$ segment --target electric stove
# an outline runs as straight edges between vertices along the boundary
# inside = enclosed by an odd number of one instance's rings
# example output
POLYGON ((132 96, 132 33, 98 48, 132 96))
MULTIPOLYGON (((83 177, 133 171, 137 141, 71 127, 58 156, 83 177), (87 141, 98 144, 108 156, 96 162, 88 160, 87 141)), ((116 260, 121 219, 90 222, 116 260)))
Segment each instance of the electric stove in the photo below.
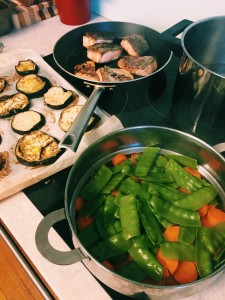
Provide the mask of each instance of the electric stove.
MULTIPOLYGON (((108 91, 102 95, 101 104, 103 109, 110 114, 116 115, 120 120, 124 127, 143 125, 148 125, 163 126, 172 128, 176 128, 176 125, 170 120, 170 113, 172 102, 173 89, 178 67, 179 61, 178 57, 173 56, 168 65, 161 72, 160 77, 161 91, 152 96, 151 89, 152 82, 137 89, 135 86, 130 88, 124 92, 120 90, 116 92, 119 95, 116 97, 119 101, 117 105, 108 105, 107 107, 108 100, 112 95, 109 93, 114 93, 113 97, 115 99, 115 91, 108 91)), ((38 183, 31 186, 23 191, 41 213, 45 216, 53 211, 64 207, 64 192, 67 178, 70 171, 70 167, 45 179, 38 183)), ((43 59, 66 80, 84 95, 88 97, 92 90, 81 81, 74 78, 63 72, 56 64, 52 54, 45 57, 43 59)), ((71 249, 74 248, 71 237, 72 235, 68 224, 66 220, 54 224, 54 228, 71 249)), ((100 282, 100 283, 112 299, 121 300, 130 299, 130 297, 125 296, 114 291, 100 282)))

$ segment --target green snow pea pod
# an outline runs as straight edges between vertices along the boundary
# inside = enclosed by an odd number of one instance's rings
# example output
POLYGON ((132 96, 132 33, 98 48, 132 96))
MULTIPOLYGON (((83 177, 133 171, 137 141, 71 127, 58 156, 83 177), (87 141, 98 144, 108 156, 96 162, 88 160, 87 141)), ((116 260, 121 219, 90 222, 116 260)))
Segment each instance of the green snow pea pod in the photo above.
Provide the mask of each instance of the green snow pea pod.
POLYGON ((194 227, 200 227, 201 225, 200 217, 198 212, 194 212, 190 211, 177 207, 174 205, 166 201, 164 201, 160 198, 154 197, 153 196, 149 202, 154 211, 161 216, 166 219, 173 223, 185 226, 194 227))
POLYGON ((220 249, 216 251, 213 256, 213 260, 217 262, 217 263, 224 262, 225 260, 225 240, 224 242, 220 248, 218 248, 220 249))
POLYGON ((104 221, 104 205, 100 207, 99 207, 94 217, 95 217, 95 221, 97 229, 99 233, 102 238, 103 239, 104 239, 115 234, 116 233, 116 229, 114 228, 113 224, 109 224, 108 226, 105 226, 104 221))
POLYGON ((81 196, 85 198, 85 199, 89 201, 93 199, 104 187, 110 179, 111 178, 113 173, 112 172, 109 168, 104 165, 102 165, 96 172, 94 176, 90 178, 89 179, 86 183, 84 187, 81 192, 81 196))
POLYGON ((118 192, 114 200, 115 204, 118 206, 119 206, 120 200, 121 197, 125 196, 124 192, 123 194, 119 189, 118 192))
POLYGON ((212 186, 205 186, 196 191, 195 191, 190 194, 189 194, 182 199, 180 199, 174 202, 173 204, 178 207, 192 211, 196 211, 202 207, 202 206, 211 202, 217 195, 218 194, 216 189, 212 186))
POLYGON ((92 222, 90 225, 80 232, 78 233, 78 237, 85 247, 87 247, 87 248, 94 244, 100 240, 100 236, 97 230, 97 228, 95 222, 92 222))
POLYGON ((117 188, 124 178, 125 178, 126 174, 122 173, 118 173, 114 175, 113 175, 101 192, 102 193, 106 194, 110 194, 117 188))
POLYGON ((106 198, 104 194, 99 194, 91 201, 85 201, 85 203, 84 205, 79 212, 80 215, 89 216, 90 216, 95 213, 100 206, 105 202, 105 198, 106 198))
POLYGON ((150 172, 148 175, 144 176, 140 176, 139 179, 142 180, 157 182, 174 182, 174 180, 171 174, 156 172, 150 172))
POLYGON ((140 184, 134 180, 130 177, 129 177, 124 180, 123 180, 119 189, 119 191, 127 195, 129 194, 137 196, 141 196, 143 192, 142 189, 141 184, 140 184))
POLYGON ((150 182, 149 185, 149 190, 147 190, 151 193, 156 192, 158 192, 161 197, 165 200, 172 203, 176 201, 177 200, 181 199, 184 197, 184 193, 181 192, 175 188, 171 187, 166 184, 153 182, 150 182))
POLYGON ((204 234, 203 239, 207 248, 213 255, 217 249, 225 242, 225 222, 223 222, 209 228, 208 227, 204 234))
POLYGON ((139 236, 141 233, 141 228, 140 219, 137 206, 137 201, 134 195, 128 195, 123 197, 120 200, 120 204, 119 208, 121 225, 124 238, 127 240, 133 238, 131 237, 139 236))
POLYGON ((142 234, 139 236, 133 237, 132 239, 133 245, 137 248, 153 248, 154 246, 154 245, 149 238, 147 234, 142 234))
POLYGON ((178 238, 178 241, 185 244, 193 244, 196 238, 197 228, 193 227, 181 226, 180 227, 178 238))
POLYGON ((196 191, 197 190, 201 188, 202 186, 201 180, 193 176, 184 169, 180 164, 175 161, 171 159, 172 160, 169 160, 165 167, 166 171, 171 173, 174 179, 177 184, 185 189, 190 192, 196 191))
POLYGON ((155 162, 155 166, 158 167, 164 168, 166 164, 168 161, 165 157, 166 156, 160 155, 159 154, 156 158, 155 162))
POLYGON ((146 274, 146 275, 150 277, 154 280, 156 281, 160 281, 162 280, 163 272, 163 268, 154 255, 146 248, 137 248, 134 246, 132 246, 128 251, 134 260, 138 265, 146 274))
POLYGON ((126 171, 127 167, 131 166, 133 165, 131 160, 129 159, 127 159, 120 164, 112 167, 111 169, 114 174, 121 172, 122 172, 122 173, 126 171))
POLYGON ((149 172, 153 165, 157 157, 160 150, 160 148, 156 147, 149 147, 145 148, 142 154, 138 160, 137 163, 135 171, 136 176, 138 177, 142 176, 146 176, 149 172))
POLYGON ((103 216, 104 224, 106 227, 112 225, 115 221, 115 217, 114 215, 118 207, 117 206, 114 202, 114 197, 112 195, 108 195, 105 200, 104 207, 103 216))
POLYGON ((193 245, 186 245, 182 243, 178 242, 171 242, 165 241, 160 244, 160 247, 162 251, 163 256, 167 257, 167 258, 180 260, 185 261, 195 261, 195 246, 193 245))
POLYGON ((160 225, 149 207, 145 199, 141 198, 137 200, 137 205, 140 217, 146 233, 148 233, 147 234, 153 245, 157 245, 161 243, 164 239, 160 225))
POLYGON ((197 229, 196 243, 195 252, 196 262, 197 268, 200 278, 203 278, 209 275, 214 271, 213 266, 213 257, 212 253, 210 253, 206 247, 204 239, 204 236, 207 231, 208 228, 205 227, 201 227, 197 229))
POLYGON ((90 253, 99 261, 101 262, 105 260, 119 255, 127 252, 132 246, 132 242, 131 240, 127 240, 126 241, 121 231, 121 233, 117 233, 114 235, 98 242, 94 245, 89 248, 90 253))
POLYGON ((134 260, 126 265, 120 268, 116 271, 116 273, 126 278, 136 281, 140 282, 144 280, 147 276, 134 260))
POLYGON ((165 154, 165 156, 168 160, 172 159, 180 164, 185 167, 189 167, 195 169, 199 168, 198 167, 197 160, 187 156, 174 154, 165 154))

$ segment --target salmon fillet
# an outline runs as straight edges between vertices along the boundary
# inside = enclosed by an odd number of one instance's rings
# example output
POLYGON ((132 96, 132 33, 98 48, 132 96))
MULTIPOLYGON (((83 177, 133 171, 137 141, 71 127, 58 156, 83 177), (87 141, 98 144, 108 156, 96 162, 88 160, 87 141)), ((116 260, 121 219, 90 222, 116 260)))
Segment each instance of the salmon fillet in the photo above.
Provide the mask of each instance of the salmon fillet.
POLYGON ((157 64, 156 59, 152 56, 143 56, 139 57, 129 56, 125 56, 118 61, 118 65, 119 67, 128 71, 133 74, 140 76, 147 76, 154 72, 157 68, 157 64))
POLYGON ((131 35, 126 37, 121 41, 121 45, 128 54, 132 56, 141 56, 147 54, 147 53, 150 49, 150 47, 148 43, 142 35, 134 34, 131 35))
POLYGON ((95 62, 91 61, 86 61, 83 63, 79 64, 74 67, 74 74, 78 77, 88 80, 97 81, 99 81, 99 77, 97 73, 96 74, 95 66, 95 62))
POLYGON ((133 76, 129 71, 117 68, 111 68, 107 66, 105 66, 100 68, 96 71, 99 76, 100 80, 100 81, 109 82, 114 82, 132 80, 133 78, 133 76))
POLYGON ((114 35, 108 32, 104 31, 101 31, 97 32, 87 32, 83 37, 83 46, 87 48, 97 43, 113 43, 114 39, 115 39, 114 35))
POLYGON ((123 50, 121 46, 116 44, 108 43, 97 43, 87 48, 87 57, 91 60, 97 63, 106 63, 110 61, 118 59, 121 54, 123 50))

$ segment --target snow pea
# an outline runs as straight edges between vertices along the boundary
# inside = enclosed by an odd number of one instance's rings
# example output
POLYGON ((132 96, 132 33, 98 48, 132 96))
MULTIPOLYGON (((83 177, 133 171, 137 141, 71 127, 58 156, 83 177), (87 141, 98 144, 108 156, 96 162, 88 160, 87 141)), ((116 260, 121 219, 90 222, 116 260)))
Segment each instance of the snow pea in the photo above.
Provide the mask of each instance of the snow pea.
POLYGON ((85 247, 89 247, 99 241, 101 237, 100 236, 97 230, 97 228, 95 222, 92 222, 90 225, 80 232, 78 233, 78 237, 85 247))
POLYGON ((142 176, 146 176, 153 165, 157 157, 160 150, 160 148, 156 147, 147 147, 143 152, 139 159, 138 159, 135 171, 136 176, 138 177, 142 176))
POLYGON ((122 232, 120 232, 104 240, 102 240, 98 242, 89 248, 90 252, 97 260, 101 262, 108 259, 119 255, 127 252, 132 246, 132 241, 130 240, 126 240, 123 235, 122 232))
POLYGON ((149 172, 151 173, 145 176, 140 176, 139 179, 142 180, 157 182, 174 182, 173 178, 171 174, 169 174, 158 172, 149 172))
POLYGON ((188 156, 173 154, 165 154, 165 156, 168 160, 172 159, 180 164, 185 167, 189 167, 195 169, 199 168, 198 167, 197 160, 192 158, 188 156))
POLYGON ((190 192, 196 191, 197 190, 201 188, 202 186, 201 180, 200 180, 189 173, 178 163, 172 159, 170 159, 166 165, 165 170, 166 168, 166 172, 170 172, 172 175, 174 179, 177 184, 185 189, 190 192))
POLYGON ((137 248, 134 246, 132 246, 128 251, 132 257, 133 259, 138 265, 146 274, 146 275, 150 277, 154 280, 156 281, 160 281, 162 280, 163 272, 163 268, 154 255, 146 248, 137 248))
POLYGON ((157 245, 161 243, 162 242, 164 238, 162 232, 162 231, 158 222, 148 205, 144 198, 139 198, 137 202, 138 211, 143 225, 146 233, 147 233, 148 236, 153 245, 157 245))
POLYGON ((141 184, 140 184, 134 180, 130 177, 129 177, 124 180, 123 180, 119 189, 119 191, 127 195, 130 194, 137 196, 141 196, 143 192, 142 189, 141 184))
POLYGON ((194 212, 190 211, 177 207, 174 205, 168 202, 156 197, 152 197, 150 201, 149 202, 154 211, 161 216, 166 219, 173 223, 185 226, 194 227, 200 227, 201 225, 200 217, 198 212, 194 212))
POLYGON ((158 167, 162 167, 163 169, 168 161, 165 157, 166 156, 160 155, 159 154, 156 158, 155 162, 155 166, 158 167))
POLYGON ((85 203, 84 205, 79 212, 80 215, 90 216, 95 213, 100 206, 105 202, 105 195, 101 194, 99 194, 92 200, 94 201, 85 201, 85 203))
POLYGON ((156 191, 157 191, 162 198, 167 201, 172 203, 176 201, 177 200, 181 199, 184 197, 184 193, 181 192, 175 188, 169 186, 165 184, 153 182, 150 182, 149 187, 149 192, 152 193, 156 191))
POLYGON ((126 195, 123 193, 122 193, 119 189, 118 192, 114 200, 115 204, 118 206, 119 206, 120 198, 126 195))
POLYGON ((213 256, 213 260, 220 264, 223 262, 225 262, 225 241, 220 248, 219 251, 216 251, 213 256))
POLYGON ((129 159, 128 159, 124 161, 120 164, 116 166, 113 166, 111 169, 114 174, 118 173, 120 172, 125 173, 127 168, 128 167, 133 165, 131 160, 129 159))
POLYGON ((225 222, 223 222, 209 228, 205 232, 203 239, 207 248, 213 255, 217 249, 225 242, 225 222))
POLYGON ((154 245, 151 241, 146 233, 145 233, 138 236, 132 238, 133 245, 137 248, 153 248, 154 246, 154 245))
POLYGON ((113 175, 101 192, 101 193, 110 194, 117 188, 124 178, 125 178, 126 174, 122 173, 118 173, 114 175, 113 175))
POLYGON ((213 266, 213 257, 212 253, 210 253, 206 247, 204 239, 204 236, 208 229, 209 228, 203 227, 199 227, 201 228, 197 228, 196 245, 195 249, 196 264, 197 268, 200 278, 203 278, 209 275, 214 271, 213 266))
POLYGON ((95 198, 95 197, 104 187, 110 179, 111 178, 113 173, 109 168, 104 165, 102 165, 96 172, 93 176, 94 177, 89 178, 89 179, 84 186, 81 192, 81 196, 85 198, 85 199, 89 201, 95 198))
POLYGON ((217 195, 218 194, 216 189, 212 186, 207 186, 199 189, 186 196, 182 199, 180 199, 174 202, 173 204, 178 207, 192 211, 196 211, 202 207, 202 206, 211 202, 217 195))
POLYGON ((124 238, 127 240, 130 239, 135 236, 139 236, 141 233, 141 227, 140 218, 138 213, 137 202, 136 197, 132 195, 128 195, 123 197, 120 199, 120 204, 119 208, 121 225, 124 238))
POLYGON ((106 239, 109 236, 111 236, 115 234, 116 233, 116 229, 114 228, 113 224, 109 224, 108 226, 105 226, 104 221, 104 205, 99 207, 94 216, 95 217, 95 221, 97 229, 102 239, 106 239))
POLYGON ((180 227, 178 238, 178 241, 185 244, 193 244, 196 238, 197 228, 193 227, 181 226, 180 227))
POLYGON ((160 247, 162 251, 163 256, 167 257, 167 258, 180 260, 185 261, 195 261, 195 246, 193 245, 186 245, 179 242, 171 242, 165 241, 160 244, 160 247))
POLYGON ((117 206, 114 202, 114 197, 112 195, 108 195, 105 200, 104 205, 103 216, 104 224, 106 227, 109 226, 115 222, 115 217, 114 215, 118 207, 117 206))
POLYGON ((117 272, 120 275, 126 278, 136 281, 143 281, 147 276, 138 265, 134 260, 126 265, 118 269, 117 272))

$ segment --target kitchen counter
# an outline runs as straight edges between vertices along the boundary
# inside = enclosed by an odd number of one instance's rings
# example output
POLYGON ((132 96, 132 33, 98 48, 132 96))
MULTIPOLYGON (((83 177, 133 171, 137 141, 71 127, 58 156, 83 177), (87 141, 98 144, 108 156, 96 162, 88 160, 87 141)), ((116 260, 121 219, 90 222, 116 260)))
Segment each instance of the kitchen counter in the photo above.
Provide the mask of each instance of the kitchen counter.
MULTIPOLYGON (((72 265, 62 266, 55 265, 47 261, 38 251, 36 247, 34 238, 37 227, 43 217, 24 193, 20 192, 4 200, 0 201, 0 216, 3 222, 22 249, 24 253, 28 256, 32 263, 59 299, 64 300, 80 299, 85 300, 94 299, 111 299, 105 291, 84 266, 81 262, 72 265)), ((5 44, 4 52, 10 51, 21 48, 24 49, 29 48, 43 56, 52 53, 55 42, 64 34, 76 27, 64 25, 60 22, 58 16, 49 19, 17 31, 13 31, 7 35, 0 37, 0 40, 5 44)), ((225 292, 224 277, 224 273, 217 282, 200 293, 186 299, 199 300, 210 300, 214 298, 218 300, 224 299, 225 292)), ((55 231, 51 229, 49 238, 51 243, 58 249, 66 252, 69 248, 55 231)), ((90 22, 96 22, 105 21, 105 18, 92 14, 90 22)))

